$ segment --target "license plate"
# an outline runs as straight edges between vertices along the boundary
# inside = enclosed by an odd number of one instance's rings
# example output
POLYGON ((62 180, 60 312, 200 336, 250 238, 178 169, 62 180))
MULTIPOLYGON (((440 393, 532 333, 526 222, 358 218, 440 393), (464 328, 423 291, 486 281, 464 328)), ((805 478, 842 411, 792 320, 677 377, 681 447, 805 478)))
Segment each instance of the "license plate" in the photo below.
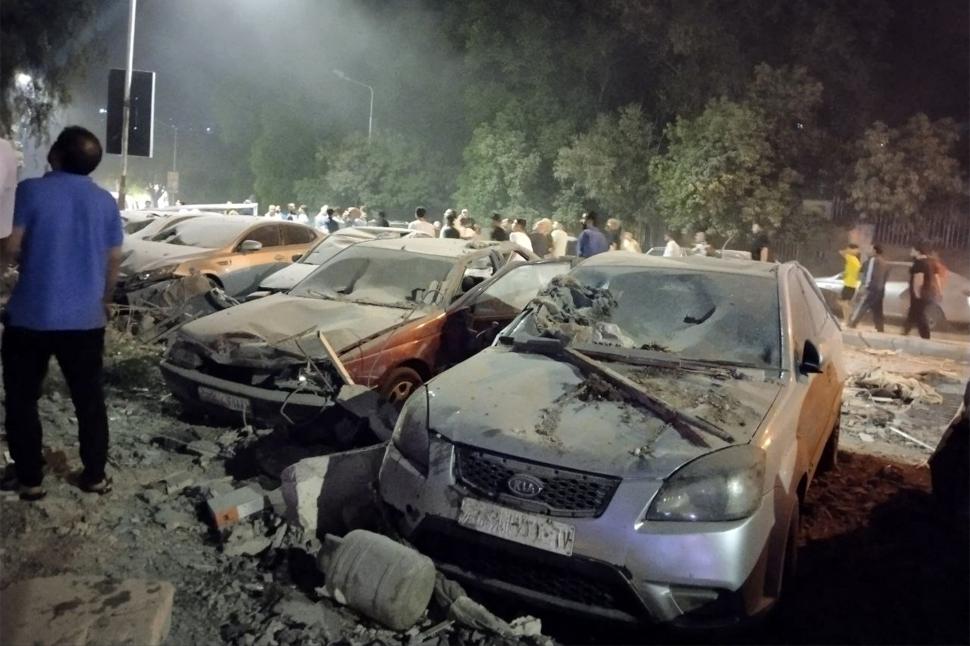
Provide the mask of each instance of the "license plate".
POLYGON ((198 389, 198 395, 200 400, 217 405, 230 410, 242 412, 248 412, 250 407, 248 399, 224 393, 201 385, 198 389))
POLYGON ((460 525, 489 535, 547 551, 568 556, 572 555, 575 537, 575 527, 540 516, 525 513, 471 498, 463 498, 458 521, 460 525))

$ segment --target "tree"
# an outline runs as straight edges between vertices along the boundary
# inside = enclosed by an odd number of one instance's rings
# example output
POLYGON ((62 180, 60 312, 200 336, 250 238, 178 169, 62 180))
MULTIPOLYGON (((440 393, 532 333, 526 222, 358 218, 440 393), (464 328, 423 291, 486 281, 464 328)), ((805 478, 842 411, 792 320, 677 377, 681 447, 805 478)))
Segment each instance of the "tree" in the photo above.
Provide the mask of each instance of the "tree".
POLYGON ((600 115, 588 132, 573 137, 571 144, 560 149, 554 168, 555 176, 563 185, 564 195, 558 200, 561 205, 574 209, 579 196, 596 203, 609 214, 628 220, 646 221, 656 214, 654 186, 649 174, 649 165, 659 149, 659 139, 652 124, 645 118, 640 105, 630 104, 612 115, 600 115))
POLYGON ((478 126, 463 154, 464 166, 458 178, 458 187, 453 200, 463 208, 467 208, 476 213, 485 213, 496 210, 507 211, 509 215, 520 214, 525 207, 535 208, 537 201, 532 199, 537 192, 541 155, 529 145, 527 133, 517 126, 509 112, 502 112, 493 121, 478 126))
POLYGON ((851 204, 863 218, 889 215, 915 225, 918 216, 928 208, 942 203, 959 195, 964 186, 959 163, 952 153, 959 138, 955 124, 950 118, 933 122, 923 113, 911 117, 900 129, 894 129, 881 122, 874 123, 857 144, 858 155, 846 188, 851 204))
POLYGON ((322 169, 319 176, 305 178, 296 183, 297 192, 301 201, 315 205, 329 204, 364 205, 398 213, 409 212, 419 205, 439 202, 445 193, 443 166, 440 156, 427 149, 419 140, 389 131, 377 131, 369 145, 365 134, 354 134, 347 137, 335 148, 321 147, 317 155, 322 169))
POLYGON ((664 155, 653 160, 649 169, 658 189, 658 204, 671 227, 712 229, 721 233, 735 232, 747 228, 753 222, 779 227, 798 207, 794 185, 798 180, 797 173, 788 168, 779 166, 760 111, 745 104, 719 99, 709 103, 701 114, 691 119, 679 118, 665 129, 669 147, 664 155))
POLYGON ((259 201, 263 203, 285 204, 295 200, 295 180, 304 176, 315 166, 315 158, 318 147, 323 138, 318 125, 306 119, 295 104, 291 106, 279 101, 273 104, 261 106, 259 133, 252 142, 249 160, 254 179, 254 188, 259 201))
POLYGON ((84 74, 87 65, 103 52, 98 46, 94 19, 96 0, 63 0, 40 2, 25 0, 6 0, 0 4, 0 22, 3 26, 3 35, 0 39, 0 117, 0 134, 8 134, 16 127, 24 127, 29 134, 39 137, 46 133, 48 122, 55 109, 71 100, 70 85, 84 74))

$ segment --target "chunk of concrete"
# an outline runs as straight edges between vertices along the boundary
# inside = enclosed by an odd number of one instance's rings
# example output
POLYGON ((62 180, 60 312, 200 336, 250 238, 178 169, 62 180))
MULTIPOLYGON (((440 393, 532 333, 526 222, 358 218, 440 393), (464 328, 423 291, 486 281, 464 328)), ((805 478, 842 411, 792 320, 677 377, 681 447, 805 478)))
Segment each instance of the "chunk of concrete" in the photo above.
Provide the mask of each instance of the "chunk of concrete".
POLYGON ((380 467, 386 448, 386 443, 360 449, 304 459, 286 468, 281 475, 281 488, 287 511, 287 520, 307 532, 322 538, 325 534, 345 535, 349 530, 375 527, 379 517, 375 499, 375 488, 380 467))
POLYGON ((256 513, 264 509, 265 503, 264 493, 251 487, 246 486, 209 499, 207 504, 214 525, 219 529, 233 524, 246 517, 256 513))
POLYGON ((136 644, 150 646, 161 644, 168 636, 175 589, 169 582, 134 579, 115 580, 94 576, 63 575, 15 582, 0 591, 0 643, 13 645, 28 644, 82 645, 87 644, 136 644))

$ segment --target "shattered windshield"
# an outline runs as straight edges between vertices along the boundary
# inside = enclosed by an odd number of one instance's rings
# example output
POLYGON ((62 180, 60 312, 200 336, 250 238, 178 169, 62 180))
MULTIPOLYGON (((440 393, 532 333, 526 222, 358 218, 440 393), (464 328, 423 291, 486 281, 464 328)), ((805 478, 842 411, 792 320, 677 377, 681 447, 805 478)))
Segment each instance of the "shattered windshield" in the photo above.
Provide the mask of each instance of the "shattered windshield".
POLYGON ((253 223, 216 217, 210 218, 191 218, 166 228, 150 239, 155 242, 186 246, 214 249, 225 247, 234 241, 242 232, 251 227, 253 223))
POLYGON ((442 290, 450 273, 457 263, 452 258, 418 254, 401 250, 361 246, 352 246, 322 265, 293 289, 290 295, 317 298, 326 298, 382 305, 404 307, 441 302, 442 290))
POLYGON ((780 329, 777 287, 775 278, 727 273, 635 267, 587 267, 557 279, 534 301, 524 329, 542 336, 558 338, 572 344, 592 344, 621 349, 642 350, 670 354, 672 358, 730 363, 761 368, 780 368, 780 329))
POLYGON ((301 260, 301 264, 322 265, 347 247, 355 243, 372 238, 372 236, 359 236, 336 234, 332 234, 315 247, 306 257, 301 260))

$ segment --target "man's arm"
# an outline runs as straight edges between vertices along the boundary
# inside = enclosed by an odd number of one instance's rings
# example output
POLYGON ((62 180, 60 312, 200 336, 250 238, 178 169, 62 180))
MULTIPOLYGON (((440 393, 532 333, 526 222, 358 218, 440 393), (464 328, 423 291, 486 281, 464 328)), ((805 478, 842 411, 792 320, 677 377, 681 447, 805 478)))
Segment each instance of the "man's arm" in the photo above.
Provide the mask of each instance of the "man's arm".
POLYGON ((918 272, 913 275, 913 290, 912 297, 915 299, 921 299, 922 295, 922 290, 924 283, 924 272, 918 272))
POLYGON ((13 267, 19 263, 24 233, 24 228, 19 226, 14 226, 10 236, 0 240, 0 275, 6 273, 7 269, 13 267))
POLYGON ((580 235, 577 241, 576 252, 578 256, 583 257, 586 250, 586 246, 588 242, 588 233, 584 230, 580 235))
POLYGON ((122 251, 121 247, 114 247, 109 249, 107 256, 107 265, 103 300, 106 305, 112 302, 119 275, 122 256, 122 251))

